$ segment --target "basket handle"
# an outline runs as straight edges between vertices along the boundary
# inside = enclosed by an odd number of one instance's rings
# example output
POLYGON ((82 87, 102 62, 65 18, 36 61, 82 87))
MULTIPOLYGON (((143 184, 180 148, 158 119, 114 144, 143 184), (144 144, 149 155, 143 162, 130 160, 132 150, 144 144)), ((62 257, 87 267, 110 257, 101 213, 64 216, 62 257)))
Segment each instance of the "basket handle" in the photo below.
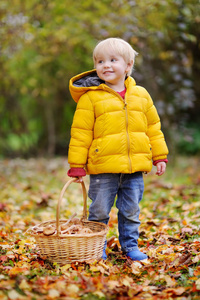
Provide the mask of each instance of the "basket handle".
MULTIPOLYGON (((56 219, 56 224, 57 234, 58 236, 60 232, 59 230, 59 226, 60 212, 60 208, 63 197, 64 194, 66 190, 71 183, 76 181, 77 179, 78 178, 73 178, 68 181, 67 182, 62 189, 60 194, 57 206, 56 219)), ((85 185, 83 181, 81 182, 80 182, 82 187, 83 197, 83 214, 82 218, 85 219, 87 219, 87 193, 85 185)))

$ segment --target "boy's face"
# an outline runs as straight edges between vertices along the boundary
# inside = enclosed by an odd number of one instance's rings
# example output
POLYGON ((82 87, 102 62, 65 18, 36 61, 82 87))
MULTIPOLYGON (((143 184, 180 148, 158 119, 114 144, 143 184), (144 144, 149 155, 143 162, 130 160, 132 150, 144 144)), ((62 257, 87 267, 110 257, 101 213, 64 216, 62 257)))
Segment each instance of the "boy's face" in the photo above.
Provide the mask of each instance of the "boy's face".
POLYGON ((123 57, 116 53, 112 50, 108 50, 103 53, 97 55, 95 65, 97 73, 100 79, 104 80, 107 85, 116 91, 121 91, 124 87, 124 82, 126 75, 127 72, 131 69, 132 65, 132 63, 126 63, 123 57))

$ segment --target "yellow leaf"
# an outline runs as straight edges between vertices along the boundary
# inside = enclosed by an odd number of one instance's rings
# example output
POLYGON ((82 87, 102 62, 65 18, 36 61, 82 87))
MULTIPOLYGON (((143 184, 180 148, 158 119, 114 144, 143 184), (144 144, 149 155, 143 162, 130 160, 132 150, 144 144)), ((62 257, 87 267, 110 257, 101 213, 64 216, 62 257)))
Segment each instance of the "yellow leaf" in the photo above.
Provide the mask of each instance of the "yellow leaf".
POLYGON ((123 278, 121 282, 124 286, 128 286, 129 287, 130 286, 130 282, 128 280, 124 278, 124 280, 123 278))
POLYGON ((2 292, 4 291, 0 291, 0 299, 3 300, 7 300, 8 299, 7 296, 2 292))
POLYGON ((192 258, 193 263, 196 263, 200 261, 200 255, 196 255, 196 256, 192 258))
POLYGON ((60 295, 59 291, 55 289, 50 289, 48 292, 49 297, 52 299, 58 299, 58 298, 60 295))
POLYGON ((180 295, 184 293, 186 289, 185 287, 179 287, 175 289, 176 293, 176 295, 180 295))
POLYGON ((132 273, 137 275, 138 274, 142 273, 141 272, 141 270, 140 270, 142 266, 142 264, 136 261, 134 261, 131 265, 132 273))
POLYGON ((19 288, 22 290, 30 290, 31 288, 25 279, 23 279, 19 285, 19 288))
POLYGON ((112 289, 116 287, 117 285, 118 287, 119 282, 116 280, 109 280, 108 283, 107 283, 109 288, 112 289))
POLYGON ((195 284, 196 282, 196 289, 199 290, 200 290, 200 277, 198 280, 196 280, 195 284))
POLYGON ((105 273, 109 275, 109 273, 101 266, 97 266, 97 268, 99 271, 100 272, 103 274, 105 273))
POLYGON ((65 290, 66 286, 66 282, 62 280, 60 280, 55 283, 56 287, 59 291, 65 290))
POLYGON ((94 272, 98 272, 99 270, 97 266, 90 266, 90 271, 94 272))
POLYGON ((15 291, 16 290, 12 290, 8 292, 8 296, 10 300, 21 299, 23 299, 20 294, 15 291))
POLYGON ((98 298, 105 298, 105 295, 100 291, 96 291, 92 294, 96 295, 98 298))
POLYGON ((167 286, 172 287, 176 286, 177 283, 176 283, 175 279, 170 277, 169 275, 165 275, 164 278, 165 282, 166 280, 167 286))
POLYGON ((77 285, 73 284, 69 284, 66 289, 69 293, 73 294, 77 294, 79 290, 79 287, 77 285))
POLYGON ((103 268, 104 266, 104 270, 105 268, 108 272, 109 269, 109 266, 108 266, 104 263, 101 261, 99 261, 99 266, 100 264, 103 268))
POLYGON ((60 267, 60 269, 62 273, 66 273, 69 269, 71 266, 71 264, 65 264, 64 266, 60 267))

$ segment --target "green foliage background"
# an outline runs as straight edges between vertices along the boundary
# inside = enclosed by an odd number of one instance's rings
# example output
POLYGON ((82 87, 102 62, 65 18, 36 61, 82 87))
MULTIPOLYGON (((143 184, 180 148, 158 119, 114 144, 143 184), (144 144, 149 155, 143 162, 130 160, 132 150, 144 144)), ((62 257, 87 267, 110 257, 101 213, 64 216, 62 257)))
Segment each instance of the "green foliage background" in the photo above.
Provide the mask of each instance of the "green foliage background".
POLYGON ((0 149, 0 156, 21 156, 66 154, 70 136, 70 128, 75 108, 75 104, 69 94, 68 85, 69 79, 76 74, 93 68, 92 57, 92 50, 98 41, 111 36, 120 37, 128 41, 139 54, 136 60, 135 70, 133 75, 136 80, 137 84, 144 86, 150 92, 161 117, 162 125, 171 153, 178 151, 188 154, 198 154, 200 150, 199 114, 200 110, 200 87, 199 83, 200 65, 200 0, 103 0, 99 1, 87 0, 80 1, 58 0, 1 0, 0 5, 0 149))

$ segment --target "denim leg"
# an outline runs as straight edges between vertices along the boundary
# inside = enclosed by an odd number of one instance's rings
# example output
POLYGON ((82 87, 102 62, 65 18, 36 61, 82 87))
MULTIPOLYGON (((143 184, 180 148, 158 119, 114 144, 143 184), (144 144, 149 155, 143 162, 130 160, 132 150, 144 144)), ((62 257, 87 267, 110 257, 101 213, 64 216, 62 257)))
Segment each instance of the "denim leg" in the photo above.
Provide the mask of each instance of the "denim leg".
POLYGON ((119 174, 98 174, 96 175, 90 175, 90 184, 89 188, 88 195, 92 202, 89 208, 89 218, 87 218, 91 221, 96 221, 108 224, 110 211, 114 203, 116 195, 118 190, 119 174))
POLYGON ((141 200, 143 195, 144 187, 143 177, 141 171, 133 174, 121 174, 121 180, 116 205, 118 209, 118 219, 119 239, 122 249, 122 251, 127 252, 139 249, 138 248, 139 226, 140 225, 139 216, 140 211, 139 204, 141 200))

